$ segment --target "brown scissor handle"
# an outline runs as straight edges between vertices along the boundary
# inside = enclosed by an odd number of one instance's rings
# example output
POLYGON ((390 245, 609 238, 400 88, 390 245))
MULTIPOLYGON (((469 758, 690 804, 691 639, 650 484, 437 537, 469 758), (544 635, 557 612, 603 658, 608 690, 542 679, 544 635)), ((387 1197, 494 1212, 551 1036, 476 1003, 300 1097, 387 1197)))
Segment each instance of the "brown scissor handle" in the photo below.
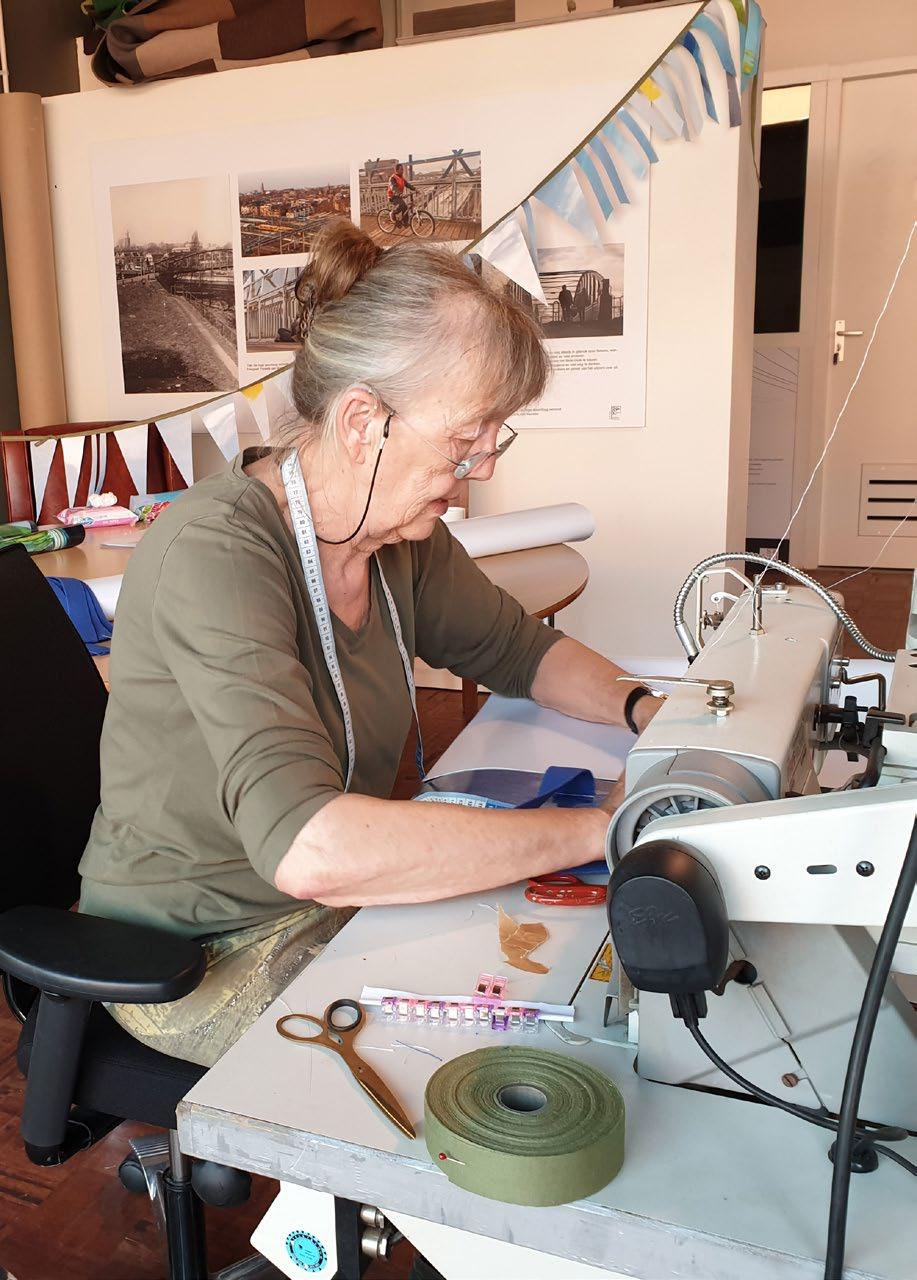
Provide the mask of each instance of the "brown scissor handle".
POLYGON ((364 1020, 364 1013, 361 1005, 352 999, 343 998, 332 1002, 328 1005, 321 1019, 305 1013, 291 1013, 279 1019, 276 1024, 277 1031, 286 1038, 295 1042, 321 1045, 339 1053, 343 1052, 348 1043, 361 1027, 364 1020), (292 1022, 306 1023, 316 1028, 316 1033, 311 1035, 300 1034, 287 1028, 287 1024, 292 1022), (343 1025, 334 1022, 335 1014, 344 1009, 354 1015, 351 1021, 343 1025))

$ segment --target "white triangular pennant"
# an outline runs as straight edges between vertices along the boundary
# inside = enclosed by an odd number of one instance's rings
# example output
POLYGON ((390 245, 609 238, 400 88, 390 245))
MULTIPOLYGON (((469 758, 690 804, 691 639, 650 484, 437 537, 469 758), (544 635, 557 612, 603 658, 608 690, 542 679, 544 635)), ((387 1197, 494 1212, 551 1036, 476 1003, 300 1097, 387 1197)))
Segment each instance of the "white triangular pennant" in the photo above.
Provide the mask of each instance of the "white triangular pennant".
POLYGON ((190 486, 194 483, 193 468, 192 431, 191 412, 156 422, 155 426, 165 446, 186 484, 190 486))
POLYGON ((57 442, 53 440, 31 442, 29 446, 34 496, 34 517, 37 522, 40 518, 48 478, 57 448, 57 442))
POLYGON ((494 228, 474 249, 484 258, 511 280, 528 292, 530 296, 547 306, 547 302, 523 233, 514 211, 494 228))
POLYGON ((134 492, 138 495, 147 494, 147 461, 149 425, 144 424, 117 431, 116 437, 118 445, 134 486, 134 492))
POLYGON ((691 54, 682 46, 675 46, 663 60, 682 90, 682 101, 687 113, 686 119, 692 140, 701 132, 704 122, 703 89, 698 68, 691 54))
POLYGON ((741 45, 741 35, 738 16, 731 0, 710 0, 707 10, 709 15, 725 33, 734 65, 738 74, 741 73, 742 58, 741 45))
POLYGON ((597 244, 601 242, 593 218, 583 198, 582 191, 571 164, 567 164, 535 192, 537 199, 582 235, 588 243, 597 244))
POLYGON ((288 369, 276 377, 265 380, 264 385, 270 428, 271 432, 296 422, 298 416, 292 400, 291 384, 292 380, 292 370, 288 369))
POLYGON ((536 242, 540 249, 566 246, 595 247, 595 232, 593 226, 589 237, 583 234, 566 221, 551 208, 535 197, 531 197, 528 202, 532 216, 536 234, 536 242))
POLYGON ((100 493, 104 491, 104 487, 107 470, 107 458, 109 433, 101 433, 98 438, 98 462, 97 473, 93 493, 100 493))
POLYGON ((240 451, 235 410, 232 395, 223 397, 216 401, 199 409, 197 415, 227 461, 232 461, 240 451))
POLYGON ((246 413, 250 414, 262 439, 267 440, 271 433, 268 399, 262 382, 246 388, 237 393, 235 398, 239 413, 240 427, 246 413))
MULTIPOLYGON (((574 164, 573 168, 575 176, 580 186, 584 201, 596 228, 600 241, 607 239, 608 222, 586 175, 578 166, 574 164)), ((612 197, 606 192, 605 197, 613 211, 614 207, 612 197)))
POLYGON ((86 438, 82 436, 63 436, 61 442, 64 464, 66 490, 67 494, 67 506, 71 508, 74 504, 76 491, 79 478, 86 438))

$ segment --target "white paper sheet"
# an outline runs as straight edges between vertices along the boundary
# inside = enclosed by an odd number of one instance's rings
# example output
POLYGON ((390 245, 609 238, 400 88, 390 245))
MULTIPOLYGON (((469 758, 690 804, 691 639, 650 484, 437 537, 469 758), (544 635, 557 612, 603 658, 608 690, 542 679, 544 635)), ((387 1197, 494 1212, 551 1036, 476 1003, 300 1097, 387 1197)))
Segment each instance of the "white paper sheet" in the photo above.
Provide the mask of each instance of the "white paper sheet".
POLYGON ((596 527, 593 515, 586 507, 576 503, 565 503, 491 516, 480 516, 450 524, 450 531, 473 558, 561 543, 582 541, 592 536, 596 527))
POLYGON ((106 617, 111 621, 114 617, 123 575, 113 575, 88 579, 86 584, 97 598, 106 617))

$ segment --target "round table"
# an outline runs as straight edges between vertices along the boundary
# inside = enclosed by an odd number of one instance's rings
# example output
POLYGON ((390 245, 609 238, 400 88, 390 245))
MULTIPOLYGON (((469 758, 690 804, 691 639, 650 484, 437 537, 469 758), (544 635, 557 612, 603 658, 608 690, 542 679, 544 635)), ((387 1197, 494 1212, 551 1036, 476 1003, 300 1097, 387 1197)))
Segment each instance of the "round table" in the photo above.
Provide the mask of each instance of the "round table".
MULTIPOLYGON (((581 554, 565 543, 516 551, 480 558, 475 562, 493 582, 514 597, 528 613, 553 625, 555 614, 574 601, 584 591, 589 575, 587 562, 581 554)), ((462 706, 464 723, 468 723, 477 710, 477 686, 474 681, 462 679, 462 706)))

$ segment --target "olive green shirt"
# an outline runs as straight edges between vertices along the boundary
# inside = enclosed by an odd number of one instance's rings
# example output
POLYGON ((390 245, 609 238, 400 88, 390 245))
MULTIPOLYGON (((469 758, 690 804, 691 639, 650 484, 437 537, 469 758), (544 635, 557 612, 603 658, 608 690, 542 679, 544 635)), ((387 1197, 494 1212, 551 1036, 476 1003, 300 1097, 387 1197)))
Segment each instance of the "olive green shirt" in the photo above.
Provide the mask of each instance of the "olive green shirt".
MULTIPOLYGON (((193 936, 246 927, 290 910, 292 900, 273 885, 274 873, 298 832, 346 783, 346 747, 342 713, 325 662, 294 536, 268 487, 244 474, 241 454, 230 469, 197 483, 158 518, 134 552, 121 588, 110 661, 111 690, 101 741, 101 800, 81 864, 83 912, 149 923, 193 936)), ((561 634, 540 624, 487 578, 439 521, 429 540, 384 546, 377 555, 394 599, 408 653, 509 696, 528 696, 540 660, 561 634)), ((388 798, 413 716, 407 686, 376 564, 372 564, 370 618, 358 633, 333 618, 336 650, 351 709, 356 745, 352 792, 388 798)))

